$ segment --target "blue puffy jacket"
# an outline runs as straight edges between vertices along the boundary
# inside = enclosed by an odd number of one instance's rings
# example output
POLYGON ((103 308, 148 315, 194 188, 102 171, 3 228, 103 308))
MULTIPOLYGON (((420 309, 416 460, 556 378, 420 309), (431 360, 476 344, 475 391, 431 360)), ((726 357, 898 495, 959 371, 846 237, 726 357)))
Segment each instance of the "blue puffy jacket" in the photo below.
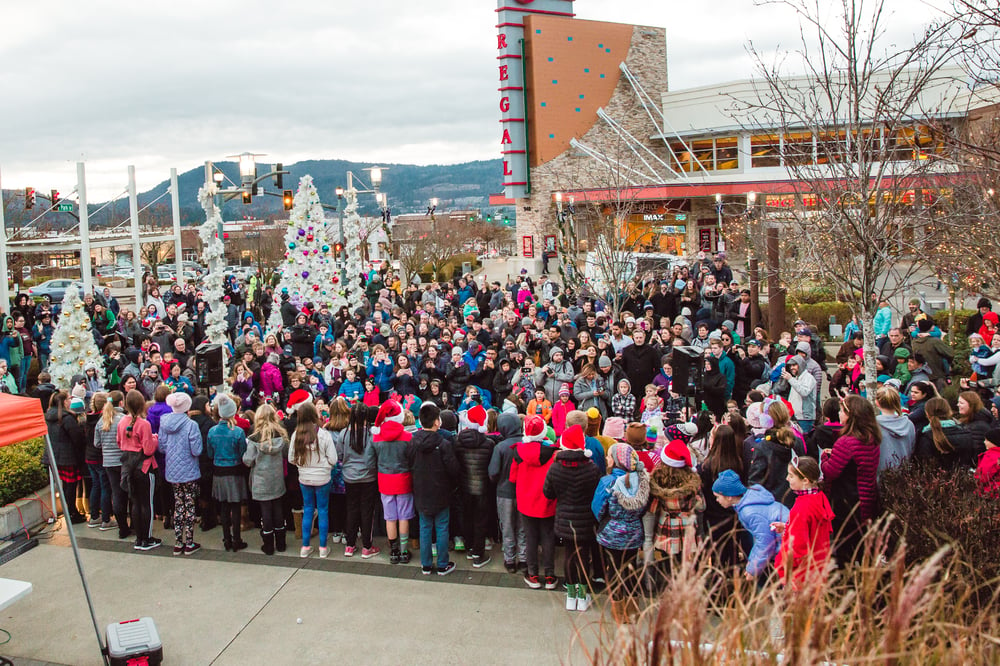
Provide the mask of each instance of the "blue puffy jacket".
POLYGON ((394 376, 393 369, 393 365, 391 361, 374 362, 370 358, 367 363, 367 371, 368 375, 373 381, 380 391, 385 392, 391 391, 393 387, 393 380, 394 376))
POLYGON ((770 560, 774 558, 780 548, 781 536, 769 528, 772 522, 788 522, 789 509, 775 500, 774 496, 760 484, 753 484, 735 507, 740 522, 753 536, 753 547, 747 559, 747 572, 755 576, 763 571, 770 560))

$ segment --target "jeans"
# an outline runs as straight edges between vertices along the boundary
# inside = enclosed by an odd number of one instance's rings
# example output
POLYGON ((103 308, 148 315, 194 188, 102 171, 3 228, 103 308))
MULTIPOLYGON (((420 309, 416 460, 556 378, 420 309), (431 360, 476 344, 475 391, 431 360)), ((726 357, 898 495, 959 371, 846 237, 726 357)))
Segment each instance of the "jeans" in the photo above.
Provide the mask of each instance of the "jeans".
POLYGON ((92 519, 100 514, 103 523, 110 523, 112 512, 112 501, 110 485, 102 463, 86 463, 92 480, 91 492, 89 500, 92 519))
POLYGON ((362 548, 370 549, 373 544, 373 537, 377 508, 380 500, 376 481, 356 483, 345 482, 346 489, 345 500, 346 505, 345 528, 345 545, 354 548, 360 530, 362 548))
POLYGON ((517 510, 516 499, 510 498, 497 497, 497 510, 502 537, 503 556, 505 563, 512 563, 516 561, 527 563, 527 550, 524 526, 520 514, 517 510))
POLYGON ((803 435, 808 435, 813 428, 814 420, 810 420, 798 419, 797 422, 802 431, 803 435))
POLYGON ((429 568, 433 566, 432 543, 432 531, 436 535, 437 555, 437 568, 442 571, 449 562, 448 555, 449 521, 450 512, 447 507, 435 514, 420 514, 420 554, 422 567, 429 568))
POLYGON ((329 529, 329 507, 330 487, 333 482, 329 481, 321 486, 312 486, 300 482, 303 501, 302 546, 307 548, 310 544, 311 528, 314 514, 318 514, 319 539, 321 548, 326 548, 329 529))
POLYGON ((50 354, 39 354, 38 359, 39 357, 39 372, 45 371, 48 367, 49 359, 50 354))
POLYGON ((19 371, 17 377, 18 392, 21 394, 26 394, 26 383, 31 363, 32 357, 30 356, 23 357, 19 367, 19 371))
POLYGON ((544 576, 555 576, 554 552, 555 548, 554 517, 540 518, 530 517, 520 514, 525 531, 527 554, 527 566, 529 575, 539 575, 539 566, 541 565, 544 576), (541 546, 541 563, 539 563, 539 546, 541 546))
POLYGON ((114 515, 118 524, 119 538, 124 538, 128 536, 130 531, 129 528, 128 509, 129 505, 127 493, 122 487, 121 478, 121 466, 104 467, 110 491, 110 497, 114 515))

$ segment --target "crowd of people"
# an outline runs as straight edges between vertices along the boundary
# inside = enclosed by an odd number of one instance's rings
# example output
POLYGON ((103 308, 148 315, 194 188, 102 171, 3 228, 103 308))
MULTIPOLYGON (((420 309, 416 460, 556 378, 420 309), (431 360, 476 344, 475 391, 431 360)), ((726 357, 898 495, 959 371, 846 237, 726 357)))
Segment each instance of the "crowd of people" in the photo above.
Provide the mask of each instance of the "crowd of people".
POLYGON ((943 468, 975 470, 984 494, 1000 490, 1000 435, 997 425, 1000 344, 996 315, 985 298, 969 327, 973 376, 951 377, 952 351, 918 301, 895 327, 888 306, 879 315, 880 348, 875 406, 866 398, 860 332, 850 330, 832 365, 815 328, 801 320, 775 340, 751 322, 749 291, 739 287, 723 254, 680 264, 668 275, 648 275, 625 286, 621 313, 608 312, 602 299, 523 272, 502 283, 461 276, 452 281, 405 284, 389 269, 367 275, 364 308, 329 311, 258 281, 227 280, 228 374, 224 387, 198 387, 193 350, 204 340, 206 303, 196 287, 175 285, 163 295, 152 281, 137 312, 121 308, 109 292, 84 297, 95 339, 105 354, 104 383, 91 366, 68 386, 53 386, 45 365, 58 308, 18 295, 0 333, 0 389, 41 399, 66 498, 85 484, 90 516, 66 502, 69 521, 113 531, 142 551, 158 547, 154 523, 174 531, 174 555, 192 555, 200 549, 194 534, 221 526, 223 546, 233 552, 249 547, 241 532, 245 520, 259 530, 263 553, 284 552, 293 529, 300 533, 299 556, 329 558, 332 544, 342 544, 344 557, 376 558, 384 533, 390 564, 408 564, 417 545, 423 575, 447 575, 457 568, 450 554, 464 552, 475 569, 501 554, 505 569, 533 588, 557 589, 556 547, 561 542, 567 610, 587 610, 595 587, 610 582, 613 607, 624 613, 634 589, 654 586, 693 540, 711 543, 720 564, 758 581, 775 572, 793 586, 851 558, 867 525, 879 515, 878 475, 912 457, 943 468), (694 382, 673 384, 677 346, 699 353, 694 382), (938 394, 948 382, 959 380, 962 390, 954 406, 938 394), (280 309, 281 328, 265 330, 273 306, 280 309))

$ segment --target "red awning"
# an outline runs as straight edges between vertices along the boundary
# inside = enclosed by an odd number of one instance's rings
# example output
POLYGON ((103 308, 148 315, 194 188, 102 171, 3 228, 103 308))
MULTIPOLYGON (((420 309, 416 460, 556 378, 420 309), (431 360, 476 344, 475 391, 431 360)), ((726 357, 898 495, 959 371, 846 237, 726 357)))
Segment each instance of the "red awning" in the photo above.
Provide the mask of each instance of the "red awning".
POLYGON ((38 437, 43 437, 48 433, 40 401, 36 398, 16 396, 0 393, 0 447, 9 445, 38 437))

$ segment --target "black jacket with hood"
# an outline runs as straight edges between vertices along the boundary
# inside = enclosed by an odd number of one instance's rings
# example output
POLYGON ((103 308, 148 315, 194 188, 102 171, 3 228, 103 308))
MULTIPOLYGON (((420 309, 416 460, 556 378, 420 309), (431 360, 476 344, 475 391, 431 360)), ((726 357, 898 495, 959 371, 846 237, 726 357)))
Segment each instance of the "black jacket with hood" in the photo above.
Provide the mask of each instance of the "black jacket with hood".
MULTIPOLYGON (((84 430, 73 413, 67 410, 62 411, 60 418, 58 406, 51 406, 45 415, 45 419, 56 464, 62 466, 78 466, 83 463, 86 443, 84 430)), ((48 451, 46 451, 43 462, 48 463, 48 451)))
POLYGON ((461 487, 464 494, 475 496, 486 495, 488 488, 488 470, 495 443, 483 433, 473 428, 466 428, 460 431, 455 440, 455 449, 456 455, 461 465, 461 487))
POLYGON ((418 430, 407 445, 405 455, 411 470, 415 508, 420 514, 435 515, 449 506, 456 483, 460 475, 460 467, 451 444, 439 431, 418 430))
POLYGON ((497 418, 497 426, 502 438, 494 448, 489 462, 488 473, 490 478, 496 485, 498 498, 511 499, 516 499, 516 487, 509 479, 511 466, 513 462, 515 446, 522 440, 523 425, 519 414, 503 413, 497 418))

